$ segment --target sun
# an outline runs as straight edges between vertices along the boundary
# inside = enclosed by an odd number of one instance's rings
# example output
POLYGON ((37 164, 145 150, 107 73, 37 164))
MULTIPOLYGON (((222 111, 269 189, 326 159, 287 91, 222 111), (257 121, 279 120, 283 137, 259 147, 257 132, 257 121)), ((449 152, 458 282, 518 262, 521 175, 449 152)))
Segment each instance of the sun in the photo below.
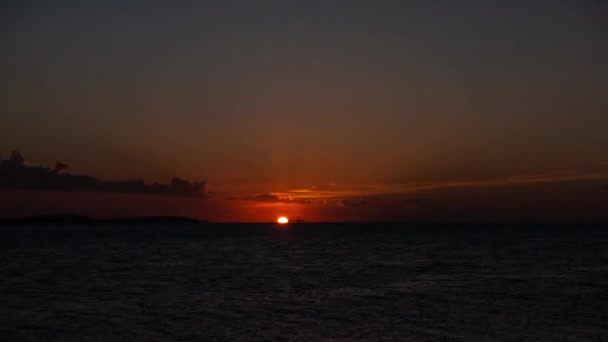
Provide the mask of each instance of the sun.
POLYGON ((280 216, 277 220, 277 223, 282 224, 286 224, 290 221, 289 220, 288 218, 284 216, 280 216))

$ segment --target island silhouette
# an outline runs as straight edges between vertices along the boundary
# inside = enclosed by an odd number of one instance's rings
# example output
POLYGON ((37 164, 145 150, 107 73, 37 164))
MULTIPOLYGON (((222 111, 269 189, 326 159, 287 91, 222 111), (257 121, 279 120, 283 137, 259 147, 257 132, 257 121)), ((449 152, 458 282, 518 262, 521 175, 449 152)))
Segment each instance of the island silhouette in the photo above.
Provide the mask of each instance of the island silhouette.
POLYGON ((136 224, 140 223, 151 224, 195 224, 208 222, 204 220, 199 220, 194 218, 181 216, 149 216, 126 218, 94 219, 87 216, 67 213, 65 214, 60 214, 38 215, 14 219, 4 219, 0 220, 0 223, 11 224, 39 224, 62 225, 85 225, 108 224, 136 224))

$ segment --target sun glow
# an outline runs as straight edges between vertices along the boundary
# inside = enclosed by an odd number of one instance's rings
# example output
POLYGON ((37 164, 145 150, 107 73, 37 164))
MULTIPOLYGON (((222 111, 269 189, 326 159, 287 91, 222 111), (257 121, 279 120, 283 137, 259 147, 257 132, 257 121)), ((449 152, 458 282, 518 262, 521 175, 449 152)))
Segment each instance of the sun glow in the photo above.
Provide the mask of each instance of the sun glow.
POLYGON ((286 224, 290 221, 289 220, 287 217, 283 216, 282 216, 277 219, 277 223, 282 224, 286 224))

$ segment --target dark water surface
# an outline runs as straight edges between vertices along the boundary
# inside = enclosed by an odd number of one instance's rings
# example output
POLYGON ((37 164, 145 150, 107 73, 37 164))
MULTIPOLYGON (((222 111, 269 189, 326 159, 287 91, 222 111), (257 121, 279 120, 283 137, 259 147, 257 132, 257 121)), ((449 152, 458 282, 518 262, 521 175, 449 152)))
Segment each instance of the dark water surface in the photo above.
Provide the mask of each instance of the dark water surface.
POLYGON ((272 225, 203 224, 199 225, 97 226, 0 226, 0 339, 6 341, 49 340, 233 340, 289 339, 294 340, 345 339, 422 340, 608 340, 608 227, 597 225, 412 225, 378 224, 356 225, 300 224, 282 228, 272 225))

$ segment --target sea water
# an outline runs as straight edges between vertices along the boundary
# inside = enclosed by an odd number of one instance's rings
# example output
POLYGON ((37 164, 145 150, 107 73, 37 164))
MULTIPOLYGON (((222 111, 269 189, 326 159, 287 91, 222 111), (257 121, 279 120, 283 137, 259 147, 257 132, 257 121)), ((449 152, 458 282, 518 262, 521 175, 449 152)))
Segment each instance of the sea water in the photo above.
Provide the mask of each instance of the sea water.
POLYGON ((56 340, 264 340, 273 339, 310 340, 608 340, 608 227, 599 225, 469 224, 296 224, 281 226, 270 224, 153 224, 64 226, 38 224, 0 226, 0 337, 3 341, 56 340))

